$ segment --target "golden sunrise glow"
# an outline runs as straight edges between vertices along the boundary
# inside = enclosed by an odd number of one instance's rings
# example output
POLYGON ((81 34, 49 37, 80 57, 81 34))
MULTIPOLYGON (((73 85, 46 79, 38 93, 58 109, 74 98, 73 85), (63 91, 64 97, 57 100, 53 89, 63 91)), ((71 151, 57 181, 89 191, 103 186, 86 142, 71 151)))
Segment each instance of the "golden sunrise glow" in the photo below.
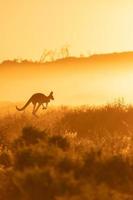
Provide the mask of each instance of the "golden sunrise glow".
POLYGON ((70 44, 71 55, 79 55, 82 53, 86 54, 114 52, 121 51, 128 51, 133 50, 133 0, 84 0, 46 0, 25 0, 21 1, 15 0, 1 0, 0 5, 0 60, 11 58, 16 58, 39 59, 41 54, 45 48, 48 49, 56 49, 60 48, 65 44, 70 44))
MULTIPOLYGON (((1 0, 0 5, 0 61, 17 58, 33 60, 39 61, 42 53, 45 49, 56 50, 60 50, 63 45, 70 45, 70 56, 79 56, 82 54, 87 57, 87 56, 98 53, 119 52, 133 51, 133 0, 81 0, 25 0, 21 1, 15 0, 1 0)), ((124 97, 126 101, 131 103, 133 100, 132 90, 133 92, 133 73, 132 64, 121 61, 119 58, 118 63, 112 64, 113 56, 107 63, 105 56, 102 64, 98 63, 89 64, 80 62, 80 57, 77 64, 77 62, 68 63, 64 61, 59 65, 52 63, 51 67, 47 66, 35 66, 30 68, 28 64, 23 67, 16 66, 10 67, 9 65, 1 67, 0 78, 1 92, 0 101, 24 101, 36 92, 40 92, 48 94, 50 90, 54 90, 56 96, 54 104, 58 105, 65 104, 101 104, 113 101, 114 99, 124 97)))
POLYGON ((133 70, 130 68, 124 69, 118 70, 120 69, 105 69, 105 67, 102 69, 90 71, 90 70, 85 71, 84 66, 80 65, 82 70, 76 73, 70 69, 63 69, 59 71, 57 68, 51 72, 45 68, 40 71, 39 69, 35 74, 33 69, 31 74, 31 70, 25 72, 25 69, 19 68, 14 69, 12 76, 10 70, 5 68, 0 76, 1 94, 0 101, 10 101, 14 102, 18 101, 22 101, 26 102, 29 97, 33 94, 37 92, 41 92, 47 94, 52 90, 54 91, 55 101, 50 103, 53 105, 83 105, 88 104, 92 105, 94 104, 96 105, 103 104, 114 101, 116 99, 120 98, 124 98, 127 103, 131 103, 133 99, 133 70), (57 74, 55 70, 58 70, 57 74))
POLYGON ((129 200, 133 199, 133 0, 0 0, 0 200, 97 200, 129 200))

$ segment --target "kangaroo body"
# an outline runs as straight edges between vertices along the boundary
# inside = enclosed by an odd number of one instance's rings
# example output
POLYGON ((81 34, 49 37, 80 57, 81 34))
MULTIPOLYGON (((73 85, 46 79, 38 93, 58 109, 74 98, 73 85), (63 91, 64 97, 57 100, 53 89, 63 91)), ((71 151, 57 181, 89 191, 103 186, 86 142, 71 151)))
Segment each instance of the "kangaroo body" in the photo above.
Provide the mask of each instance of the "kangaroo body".
POLYGON ((16 109, 19 111, 22 111, 26 109, 26 108, 31 102, 33 105, 33 109, 32 114, 35 115, 36 115, 36 113, 41 105, 42 105, 43 109, 47 109, 48 103, 51 101, 49 100, 54 100, 53 93, 52 91, 48 96, 44 95, 45 94, 39 93, 33 94, 29 100, 27 102, 22 108, 18 108, 16 105, 16 109), (46 107, 44 107, 44 103, 46 103, 46 107))

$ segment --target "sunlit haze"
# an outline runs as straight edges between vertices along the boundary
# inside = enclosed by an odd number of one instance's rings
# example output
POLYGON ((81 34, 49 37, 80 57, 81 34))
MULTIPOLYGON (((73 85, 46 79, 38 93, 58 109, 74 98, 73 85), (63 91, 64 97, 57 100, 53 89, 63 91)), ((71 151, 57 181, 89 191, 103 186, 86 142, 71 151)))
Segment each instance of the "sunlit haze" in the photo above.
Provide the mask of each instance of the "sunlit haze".
POLYGON ((80 55, 81 53, 87 55, 95 53, 100 53, 128 51, 133 50, 133 1, 131 0, 82 0, 20 0, 22 1, 14 0, 0 0, 0 61, 7 59, 12 59, 17 58, 38 60, 40 57, 44 49, 58 49, 62 47, 62 45, 70 45, 71 55, 80 55))
POLYGON ((21 1, 15 0, 2 0, 0 3, 0 60, 0 80, 1 90, 0 101, 25 102, 30 98, 32 94, 40 92, 47 95, 53 90, 55 99, 50 105, 95 105, 103 104, 114 101, 114 99, 123 98, 129 103, 133 103, 133 25, 133 1, 131 0, 52 0, 25 0, 21 1), (47 64, 45 59, 40 64, 40 59, 44 50, 51 50, 54 52, 61 52, 61 48, 66 45, 69 51, 69 55, 65 56, 51 58, 47 64), (8 62, 1 63, 5 60, 14 60, 12 63, 8 62), (28 63, 23 61, 28 59, 28 63), (62 58, 60 61, 56 58, 62 58), (14 59, 18 61, 17 63, 14 59))
POLYGON ((133 200, 133 0, 0 0, 0 200, 121 200, 133 200))

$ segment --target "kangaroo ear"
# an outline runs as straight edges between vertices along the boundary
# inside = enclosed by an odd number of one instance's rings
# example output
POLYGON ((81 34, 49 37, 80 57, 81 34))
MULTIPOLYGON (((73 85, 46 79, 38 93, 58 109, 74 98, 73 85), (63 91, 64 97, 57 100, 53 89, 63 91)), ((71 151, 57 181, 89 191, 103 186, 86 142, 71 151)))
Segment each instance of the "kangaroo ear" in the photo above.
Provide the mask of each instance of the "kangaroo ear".
POLYGON ((51 91, 51 94, 53 94, 53 91, 51 91))

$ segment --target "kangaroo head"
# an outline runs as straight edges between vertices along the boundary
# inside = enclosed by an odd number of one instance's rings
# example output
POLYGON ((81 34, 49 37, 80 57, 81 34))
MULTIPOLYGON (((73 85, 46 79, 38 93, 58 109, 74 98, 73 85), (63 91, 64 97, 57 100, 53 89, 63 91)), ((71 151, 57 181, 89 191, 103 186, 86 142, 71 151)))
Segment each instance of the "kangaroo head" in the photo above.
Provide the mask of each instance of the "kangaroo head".
POLYGON ((54 100, 53 94, 52 90, 49 95, 49 98, 52 100, 54 100))

